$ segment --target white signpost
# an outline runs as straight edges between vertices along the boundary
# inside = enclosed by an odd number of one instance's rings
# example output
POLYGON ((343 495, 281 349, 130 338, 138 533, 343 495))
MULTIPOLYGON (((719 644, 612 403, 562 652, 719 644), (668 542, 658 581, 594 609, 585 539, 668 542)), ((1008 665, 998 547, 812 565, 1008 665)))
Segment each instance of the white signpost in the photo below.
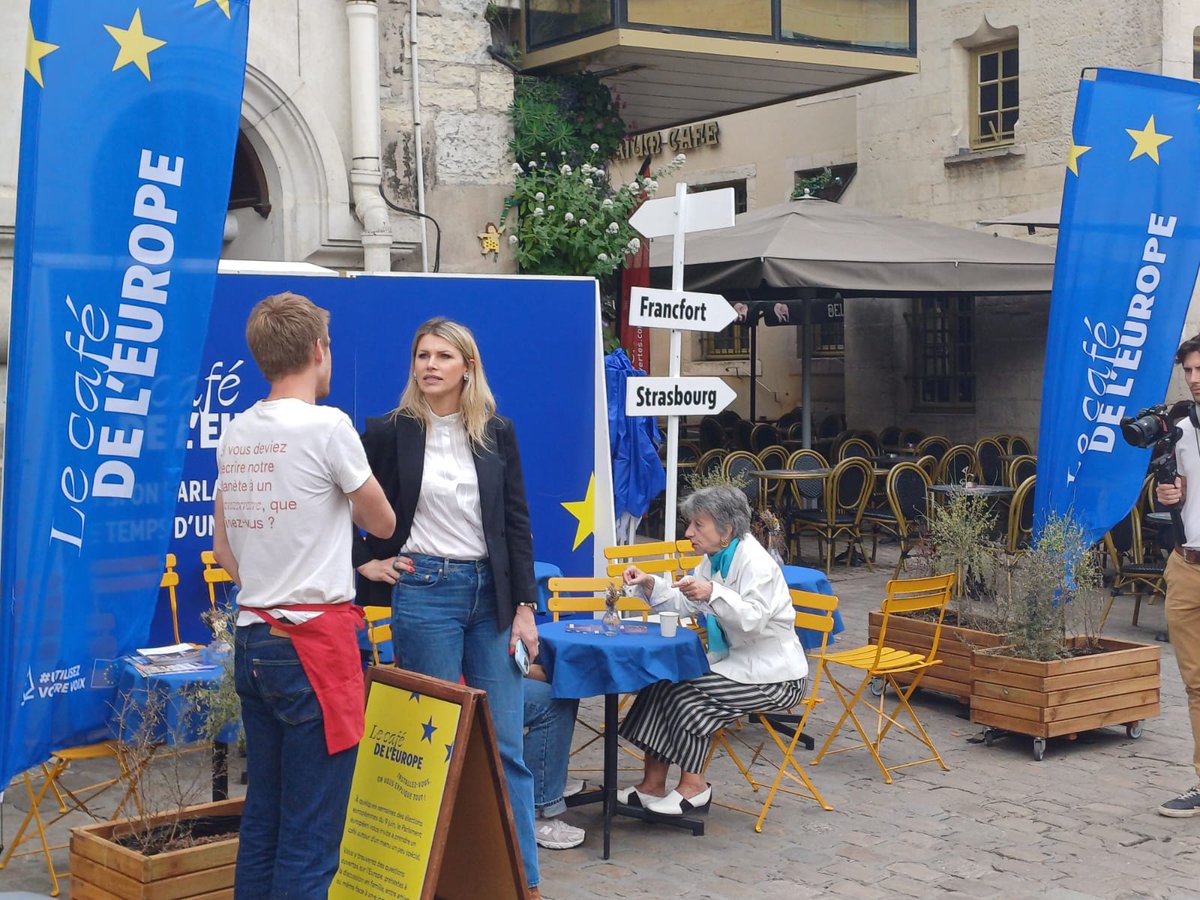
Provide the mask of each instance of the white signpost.
POLYGON ((632 416, 669 416, 714 415, 722 410, 736 398, 736 392, 718 377, 646 377, 627 381, 626 414, 632 416))
POLYGON ((681 378, 681 329, 718 332, 737 317, 732 308, 721 296, 683 291, 685 233, 731 227, 734 223, 734 191, 730 188, 688 195, 686 183, 678 183, 674 196, 647 201, 630 217, 630 224, 646 238, 673 236, 672 284, 671 291, 637 288, 631 291, 630 324, 670 329, 669 377, 630 379, 627 383, 626 415, 667 415, 667 451, 665 540, 676 540, 679 415, 714 414, 725 408, 737 394, 719 378, 681 378))
POLYGON ((710 332, 721 331, 736 319, 736 313, 730 304, 720 295, 696 292, 680 292, 650 288, 632 288, 630 297, 629 325, 636 326, 696 330, 710 332))

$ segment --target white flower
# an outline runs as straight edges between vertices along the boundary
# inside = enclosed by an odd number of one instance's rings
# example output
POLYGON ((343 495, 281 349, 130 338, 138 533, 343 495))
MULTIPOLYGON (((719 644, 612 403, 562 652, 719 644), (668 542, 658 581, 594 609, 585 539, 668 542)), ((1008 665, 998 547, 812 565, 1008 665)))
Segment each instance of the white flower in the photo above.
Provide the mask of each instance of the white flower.
POLYGON ((545 153, 544 151, 540 153, 540 157, 542 158, 546 158, 546 151, 545 153))
POLYGON ((589 175, 597 169, 589 164, 584 163, 580 168, 581 175, 585 176, 589 175))
POLYGON ((579 223, 580 227, 585 226, 588 224, 588 220, 584 218, 580 218, 579 223))
POLYGON ((602 252, 598 255, 597 259, 602 262, 607 262, 609 258, 607 253, 602 252))
POLYGON ((659 184, 657 180, 649 180, 649 189, 653 192, 658 190, 659 184))
POLYGON ((615 234, 619 231, 619 227, 618 223, 614 221, 607 226, 606 231, 611 234, 615 234))
POLYGON ((599 145, 596 143, 592 143, 589 148, 593 153, 599 151, 599 145))
POLYGON ((572 212, 567 212, 564 216, 564 220, 569 223, 574 221, 575 217, 572 212))
POLYGON ((639 188, 639 184, 636 179, 632 181, 628 185, 629 190, 637 192, 639 188))
POLYGON ((686 155, 682 153, 678 153, 674 158, 673 162, 680 165, 686 162, 686 155))
POLYGON ((547 210, 551 212, 555 211, 555 206, 553 205, 548 205, 547 210))
POLYGON ((602 202, 602 209, 611 209, 613 206, 613 201, 609 198, 605 198, 602 202))
POLYGON ((535 208, 533 213, 535 217, 540 217, 544 215, 544 210, 540 207, 535 208))
POLYGON ((591 179, 590 177, 585 179, 585 183, 589 186, 594 186, 594 182, 592 178, 591 179))
POLYGON ((535 201, 541 202, 545 200, 545 193, 540 191, 535 194, 535 201))
POLYGON ((648 187, 653 183, 653 179, 647 176, 642 179, 642 186, 648 187))
POLYGON ((528 164, 531 170, 532 169, 536 169, 538 165, 537 161, 530 161, 528 164))
POLYGON ((508 236, 508 241, 511 245, 515 245, 518 243, 518 239, 517 235, 513 234, 508 236))
POLYGON ((566 151, 560 151, 560 156, 564 157, 567 155, 566 151))
POLYGON ((512 172, 516 175, 523 174, 524 170, 520 164, 514 162, 512 165, 512 172))
POLYGON ((563 164, 560 168, 560 173, 565 176, 571 174, 572 170, 571 166, 567 164, 563 164))
POLYGON ((640 239, 636 237, 632 237, 626 246, 629 253, 636 253, 640 250, 641 244, 640 239))

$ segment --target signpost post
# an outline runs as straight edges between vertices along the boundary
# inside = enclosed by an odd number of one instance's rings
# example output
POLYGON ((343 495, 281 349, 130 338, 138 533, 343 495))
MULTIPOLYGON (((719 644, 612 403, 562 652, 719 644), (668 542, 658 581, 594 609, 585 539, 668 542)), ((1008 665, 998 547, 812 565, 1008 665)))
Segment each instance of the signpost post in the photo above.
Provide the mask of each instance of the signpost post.
POLYGON ((670 291, 639 288, 631 290, 630 324, 671 329, 669 349, 669 378, 636 379, 627 384, 626 415, 667 415, 667 451, 665 540, 675 541, 676 525, 679 415, 716 414, 732 401, 736 394, 719 378, 681 378, 681 328, 712 332, 723 330, 736 316, 727 302, 718 295, 685 292, 683 288, 685 233, 725 228, 734 225, 734 191, 730 188, 688 195, 686 182, 677 184, 675 196, 647 201, 630 217, 630 224, 646 238, 673 236, 672 285, 670 291))

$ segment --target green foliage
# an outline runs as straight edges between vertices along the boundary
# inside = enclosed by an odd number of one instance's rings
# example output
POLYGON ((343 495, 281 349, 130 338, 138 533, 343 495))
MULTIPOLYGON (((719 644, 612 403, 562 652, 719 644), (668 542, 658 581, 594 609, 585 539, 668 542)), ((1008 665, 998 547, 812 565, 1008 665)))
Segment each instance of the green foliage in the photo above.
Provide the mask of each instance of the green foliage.
POLYGON ((994 587, 1000 567, 998 562, 1003 550, 993 538, 997 517, 988 498, 963 490, 949 493, 944 500, 930 504, 925 523, 927 538, 921 552, 930 574, 957 573, 958 580, 956 612, 959 624, 988 629, 993 618, 992 605, 979 607, 962 603, 961 598, 965 596, 974 601, 994 600, 994 587))
POLYGON ((816 197, 823 191, 831 187, 840 185, 842 181, 841 177, 834 175, 830 167, 826 166, 820 174, 811 177, 799 179, 796 184, 790 196, 791 200, 802 199, 805 195, 816 197))
POLYGON ((1084 528, 1070 516, 1050 515, 1045 522, 1035 545, 1017 563, 1012 574, 1009 602, 1006 655, 1045 661, 1067 656, 1066 639, 1073 631, 1080 630, 1087 646, 1095 646, 1098 638, 1094 624, 1099 606, 1102 577, 1095 555, 1084 539, 1084 528))
POLYGON ((543 154, 555 161, 565 152, 567 164, 577 166, 596 155, 601 159, 612 158, 625 133, 625 124, 620 114, 619 105, 605 84, 595 75, 584 73, 574 75, 545 77, 518 75, 514 80, 514 100, 510 111, 515 133, 510 148, 517 162, 523 164, 541 160, 543 154), (588 149, 594 144, 599 148, 596 152, 588 149))

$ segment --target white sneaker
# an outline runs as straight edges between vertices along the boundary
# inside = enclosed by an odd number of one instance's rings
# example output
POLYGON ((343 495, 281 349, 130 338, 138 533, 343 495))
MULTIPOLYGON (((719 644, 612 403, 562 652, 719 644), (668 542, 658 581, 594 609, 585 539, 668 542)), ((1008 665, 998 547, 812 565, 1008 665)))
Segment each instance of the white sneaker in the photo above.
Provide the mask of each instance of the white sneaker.
POLYGON ((582 844, 587 833, 582 829, 571 825, 559 818, 539 820, 535 830, 536 843, 543 848, 553 850, 563 850, 573 848, 582 844))
POLYGON ((580 793, 585 789, 586 785, 585 781, 581 780, 568 780, 565 785, 561 796, 565 799, 574 796, 580 793))

